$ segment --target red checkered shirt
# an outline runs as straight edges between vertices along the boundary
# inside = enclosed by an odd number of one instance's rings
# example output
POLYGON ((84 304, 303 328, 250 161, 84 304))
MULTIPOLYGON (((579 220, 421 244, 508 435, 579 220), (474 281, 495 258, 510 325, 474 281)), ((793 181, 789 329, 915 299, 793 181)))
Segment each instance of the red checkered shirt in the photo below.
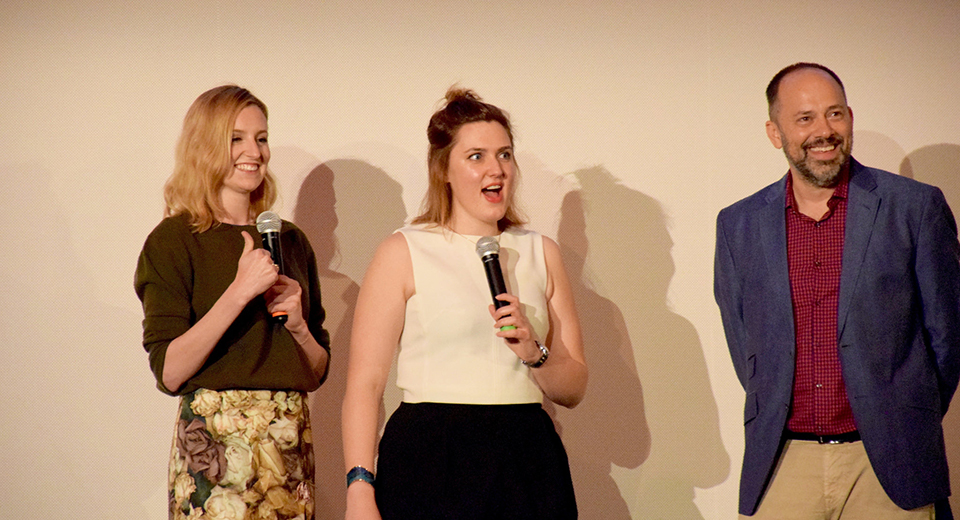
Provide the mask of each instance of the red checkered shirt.
POLYGON ((831 435, 855 431, 856 427, 841 373, 837 332, 837 318, 842 256, 847 208, 848 176, 844 176, 828 203, 828 212, 818 221, 798 212, 791 176, 787 175, 786 188, 786 223, 788 260, 796 338, 796 362, 792 406, 787 426, 791 431, 813 433, 819 435, 831 435))

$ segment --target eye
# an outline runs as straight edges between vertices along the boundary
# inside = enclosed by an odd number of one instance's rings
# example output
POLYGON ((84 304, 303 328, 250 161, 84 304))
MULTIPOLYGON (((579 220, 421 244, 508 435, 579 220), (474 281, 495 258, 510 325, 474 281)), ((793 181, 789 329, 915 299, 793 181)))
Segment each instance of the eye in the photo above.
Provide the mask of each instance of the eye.
POLYGON ((267 137, 260 137, 259 139, 258 137, 258 142, 262 144, 266 144, 268 141, 267 137))
POLYGON ((233 136, 232 138, 232 142, 235 143, 241 142, 242 141, 242 137, 238 136, 233 136))
POLYGON ((481 158, 481 154, 480 152, 477 152, 473 153, 468 156, 468 160, 473 160, 475 161, 480 159, 481 158))
POLYGON ((500 157, 502 160, 506 160, 508 161, 512 159, 512 151, 508 150, 507 150, 500 152, 500 157))

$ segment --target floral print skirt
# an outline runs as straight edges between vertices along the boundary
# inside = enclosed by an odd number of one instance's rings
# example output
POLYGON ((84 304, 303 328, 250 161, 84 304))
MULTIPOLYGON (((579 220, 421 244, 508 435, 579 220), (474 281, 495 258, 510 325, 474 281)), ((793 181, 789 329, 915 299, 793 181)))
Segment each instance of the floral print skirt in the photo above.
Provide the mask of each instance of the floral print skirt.
POLYGON ((310 520, 314 518, 314 461, 306 395, 300 392, 235 390, 217 391, 203 389, 180 397, 180 407, 170 459, 169 476, 170 520, 310 520))

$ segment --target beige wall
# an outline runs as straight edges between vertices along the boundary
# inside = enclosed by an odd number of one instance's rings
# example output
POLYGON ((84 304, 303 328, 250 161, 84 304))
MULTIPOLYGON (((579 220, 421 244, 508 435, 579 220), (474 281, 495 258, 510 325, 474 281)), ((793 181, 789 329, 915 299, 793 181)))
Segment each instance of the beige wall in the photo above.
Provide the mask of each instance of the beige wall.
MULTIPOLYGON (((281 214, 306 229, 324 264, 324 301, 335 343, 331 380, 312 397, 323 518, 334 518, 342 504, 338 422, 351 307, 366 264, 377 242, 415 212, 425 185, 425 124, 447 86, 458 81, 511 112, 517 126, 524 199, 534 228, 559 240, 574 278, 592 373, 587 400, 576 410, 555 412, 571 457, 583 519, 725 519, 734 517, 742 443, 742 393, 730 364, 712 294, 713 225, 716 211, 782 176, 786 163, 763 135, 765 82, 781 67, 798 60, 822 61, 842 75, 856 116, 856 156, 864 162, 941 185, 955 208, 960 208, 960 32, 960 4, 952 0, 901 2, 723 0, 510 2, 506 0, 399 3, 352 0, 257 2, 92 1, 11 1, 0 4, 0 178, 4 219, 0 271, 0 432, 0 518, 165 519, 165 479, 176 402, 156 391, 140 341, 141 310, 132 290, 132 274, 143 239, 161 218, 161 186, 171 170, 174 144, 185 109, 201 91, 228 81, 249 87, 269 105, 274 169, 283 184, 281 214)), ((946 420, 954 473, 960 475, 960 411, 946 420)))

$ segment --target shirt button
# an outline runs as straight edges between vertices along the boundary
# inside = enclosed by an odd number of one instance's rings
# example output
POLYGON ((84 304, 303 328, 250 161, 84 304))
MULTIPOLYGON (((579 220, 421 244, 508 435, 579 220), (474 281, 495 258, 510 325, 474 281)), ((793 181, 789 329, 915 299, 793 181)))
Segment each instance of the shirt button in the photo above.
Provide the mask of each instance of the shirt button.
POLYGON ((824 386, 822 384, 818 383, 814 385, 818 389, 822 388, 824 386))

